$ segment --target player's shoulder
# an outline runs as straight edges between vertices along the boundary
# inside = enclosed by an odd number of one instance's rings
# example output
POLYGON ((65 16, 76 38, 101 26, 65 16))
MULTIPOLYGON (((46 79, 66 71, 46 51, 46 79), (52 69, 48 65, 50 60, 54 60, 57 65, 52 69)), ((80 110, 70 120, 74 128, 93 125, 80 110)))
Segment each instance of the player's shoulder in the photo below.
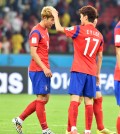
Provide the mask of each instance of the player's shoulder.
POLYGON ((39 27, 38 23, 37 25, 33 26, 33 29, 32 27, 31 32, 35 30, 40 30, 39 27))
POLYGON ((65 30, 70 31, 71 31, 75 30, 78 26, 79 25, 74 25, 76 26, 65 27, 65 30))
POLYGON ((116 24, 115 29, 120 29, 120 21, 116 24))
POLYGON ((30 35, 29 33, 29 38, 33 36, 33 35, 36 36, 36 35, 40 37, 38 38, 41 38, 41 34, 39 26, 39 24, 35 25, 31 30, 30 35))
POLYGON ((103 36, 101 32, 96 28, 95 28, 97 32, 98 32, 100 36, 99 36, 103 41, 103 36))
POLYGON ((116 25, 117 26, 115 27, 120 26, 120 20, 116 25))
POLYGON ((82 25, 77 25, 81 28, 79 29, 84 29, 86 27, 82 25))
POLYGON ((101 37, 103 37, 102 33, 98 30, 97 30, 99 33, 101 37))

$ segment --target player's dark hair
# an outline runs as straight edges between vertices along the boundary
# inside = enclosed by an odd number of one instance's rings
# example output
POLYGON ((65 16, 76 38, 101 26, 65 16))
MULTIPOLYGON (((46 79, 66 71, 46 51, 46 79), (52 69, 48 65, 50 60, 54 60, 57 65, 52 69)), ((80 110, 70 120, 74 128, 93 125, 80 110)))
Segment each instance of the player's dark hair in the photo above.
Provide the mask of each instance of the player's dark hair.
POLYGON ((98 18, 98 13, 96 9, 92 6, 88 5, 89 6, 84 6, 79 10, 80 14, 83 14, 83 16, 88 16, 88 21, 93 23, 96 18, 98 18))

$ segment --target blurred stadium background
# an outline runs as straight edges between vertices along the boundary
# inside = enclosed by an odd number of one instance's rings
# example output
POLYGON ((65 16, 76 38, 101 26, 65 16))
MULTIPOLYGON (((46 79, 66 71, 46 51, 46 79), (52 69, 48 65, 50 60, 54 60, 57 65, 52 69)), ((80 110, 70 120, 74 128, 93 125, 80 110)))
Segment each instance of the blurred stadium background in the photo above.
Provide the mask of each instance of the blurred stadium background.
MULTIPOLYGON (((53 6, 58 10, 61 23, 64 27, 69 26, 75 25, 80 23, 78 11, 78 9, 85 5, 91 5, 97 8, 97 9, 99 13, 99 19, 97 27, 103 35, 105 40, 104 53, 106 55, 115 55, 114 46, 113 30, 118 20, 119 15, 120 17, 120 0, 0 0, 0 41, 2 45, 2 54, 25 54, 29 53, 28 35, 31 29, 34 25, 39 22, 41 17, 40 14, 41 10, 44 6, 49 5, 53 6)), ((72 43, 70 39, 67 39, 65 35, 60 33, 56 33, 54 26, 50 31, 49 30, 51 40, 50 41, 50 53, 54 53, 67 54, 73 53, 72 43)))
MULTIPOLYGON (((105 116, 106 117, 105 122, 110 129, 115 130, 115 120, 117 115, 116 111, 114 93, 114 83, 113 74, 116 61, 115 59, 114 38, 113 36, 114 32, 114 28, 119 19, 120 15, 120 0, 0 0, 0 111, 1 109, 0 118, 0 134, 12 134, 16 133, 12 129, 9 123, 13 117, 20 113, 21 109, 23 109, 28 102, 33 99, 33 95, 27 97, 27 94, 32 94, 32 90, 31 83, 28 77, 28 67, 30 60, 28 38, 29 33, 32 27, 37 24, 40 20, 40 15, 41 9, 45 6, 49 5, 53 6, 58 10, 61 23, 64 27, 80 24, 78 9, 85 5, 91 5, 97 8, 99 14, 99 18, 97 27, 104 37, 105 42, 104 49, 104 55, 102 68, 101 73, 101 89, 103 95, 113 95, 111 96, 104 96, 105 98, 104 106, 105 116), (109 112, 111 106, 115 111, 109 112), (113 117, 111 121, 109 120, 112 114, 112 118, 113 117), (25 93, 25 95, 22 94, 25 93)), ((69 83, 69 72, 73 57, 73 53, 72 40, 67 38, 64 34, 56 32, 55 27, 49 30, 50 36, 50 62, 53 73, 51 84, 52 94, 57 94, 57 96, 52 95, 51 101, 48 105, 48 121, 52 123, 50 125, 57 134, 63 134, 66 128, 67 110, 69 99, 66 95, 62 97, 61 94, 67 94, 67 91, 69 83), (57 112, 61 118, 58 120, 56 112, 57 112), (63 117, 60 113, 66 113, 63 117), (57 109, 53 108, 57 107, 57 109), (57 118, 54 120, 52 119, 57 118), (66 104, 63 103, 66 102, 66 104)), ((24 129, 26 129, 26 134, 31 134, 35 131, 33 129, 39 129, 38 121, 34 126, 31 122, 35 122, 36 118, 32 118, 26 121, 26 125, 24 129)), ((95 130, 96 126, 94 122, 94 126, 93 133, 95 134, 95 130)), ((37 130, 35 134, 40 133, 37 130)), ((84 129, 84 126, 81 128, 84 129)), ((82 116, 82 120, 84 120, 82 116)))
MULTIPOLYGON (((54 6, 58 10, 61 23, 64 27, 80 24, 80 20, 78 12, 78 9, 85 5, 91 5, 97 8, 99 14, 99 18, 97 27, 103 35, 105 43, 104 48, 104 55, 102 68, 101 75, 101 82, 102 94, 113 95, 114 84, 113 81, 113 74, 116 60, 115 59, 114 38, 113 36, 114 32, 114 28, 119 19, 120 15, 120 0, 0 0, 0 45, 1 49, 0 60, 0 93, 12 93, 16 94, 23 93, 27 93, 32 94, 31 84, 28 78, 27 69, 30 61, 28 37, 31 28, 39 22, 41 18, 40 14, 42 7, 49 5, 54 6)), ((72 61, 73 55, 73 51, 72 40, 67 38, 64 34, 56 32, 55 27, 51 27, 53 28, 49 30, 50 36, 50 62, 53 72, 53 76, 51 85, 52 89, 52 93, 59 94, 66 94, 67 92, 69 80, 69 72, 72 61)))

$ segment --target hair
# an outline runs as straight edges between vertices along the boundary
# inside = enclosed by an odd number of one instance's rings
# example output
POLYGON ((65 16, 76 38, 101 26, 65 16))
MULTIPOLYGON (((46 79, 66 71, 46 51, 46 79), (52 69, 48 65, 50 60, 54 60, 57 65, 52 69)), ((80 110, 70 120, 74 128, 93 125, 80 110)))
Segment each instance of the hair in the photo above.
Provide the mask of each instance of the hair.
POLYGON ((43 8, 41 12, 41 18, 45 18, 43 17, 49 18, 53 17, 52 12, 51 14, 50 9, 54 8, 51 6, 46 6, 44 7, 43 8))
POLYGON ((92 6, 88 5, 89 6, 84 6, 80 9, 79 10, 80 14, 83 14, 83 16, 88 16, 88 21, 93 23, 96 18, 98 18, 98 13, 96 9, 92 6))

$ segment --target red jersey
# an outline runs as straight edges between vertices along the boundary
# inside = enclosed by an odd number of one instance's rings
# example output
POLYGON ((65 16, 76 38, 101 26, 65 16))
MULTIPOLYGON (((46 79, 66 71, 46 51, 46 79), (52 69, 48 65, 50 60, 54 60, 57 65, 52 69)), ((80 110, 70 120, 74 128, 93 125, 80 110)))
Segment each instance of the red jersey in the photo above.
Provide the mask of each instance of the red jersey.
MULTIPOLYGON (((114 34, 115 44, 116 47, 120 47, 120 21, 119 21, 114 30, 114 34)), ((120 81, 120 70, 117 63, 116 64, 116 65, 114 73, 114 80, 116 80, 120 81)))
MULTIPOLYGON (((39 56, 41 60, 45 65, 47 68, 51 68, 50 67, 48 59, 49 42, 49 37, 48 30, 44 28, 39 24, 35 25, 37 26, 34 26, 30 33, 29 38, 29 42, 30 46, 38 47, 37 48, 37 53, 39 56)), ((34 60, 35 59, 31 59, 30 65, 29 67, 29 71, 42 71, 42 68, 39 66, 38 65, 34 60)))
POLYGON ((68 37, 72 37, 73 41, 74 53, 74 57, 71 69, 71 71, 79 72, 89 74, 95 76, 96 76, 97 67, 96 60, 96 56, 99 51, 103 51, 103 37, 99 31, 91 24, 89 24, 84 26, 76 25, 78 26, 69 27, 64 29, 65 32, 68 37))

